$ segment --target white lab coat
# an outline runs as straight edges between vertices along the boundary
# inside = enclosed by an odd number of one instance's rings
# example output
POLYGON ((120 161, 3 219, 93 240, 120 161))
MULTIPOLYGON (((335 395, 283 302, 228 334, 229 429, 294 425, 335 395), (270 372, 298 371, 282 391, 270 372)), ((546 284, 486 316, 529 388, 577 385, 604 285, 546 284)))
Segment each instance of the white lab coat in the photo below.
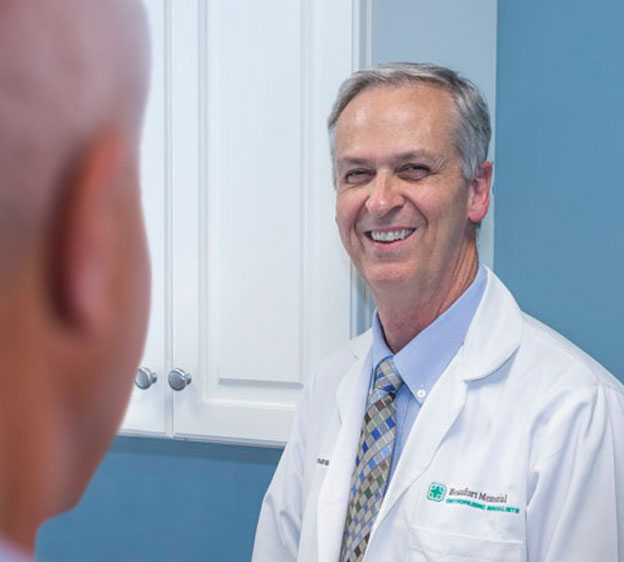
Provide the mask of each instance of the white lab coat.
MULTIPOLYGON (((624 387, 596 362, 550 328, 522 313, 508 290, 489 270, 486 290, 462 346, 431 391, 415 421, 397 465, 373 529, 365 558, 366 562, 426 561, 546 561, 591 562, 624 561, 624 387)), ((350 484, 370 375, 363 366, 372 341, 370 332, 353 340, 322 365, 304 390, 290 439, 263 502, 254 545, 253 562, 337 562, 340 551, 350 484)))

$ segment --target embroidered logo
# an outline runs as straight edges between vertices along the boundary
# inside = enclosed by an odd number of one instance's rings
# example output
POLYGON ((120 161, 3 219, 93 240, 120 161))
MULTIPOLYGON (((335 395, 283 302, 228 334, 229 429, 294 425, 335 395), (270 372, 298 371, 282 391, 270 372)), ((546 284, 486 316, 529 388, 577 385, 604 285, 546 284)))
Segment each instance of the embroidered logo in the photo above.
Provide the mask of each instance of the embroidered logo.
POLYGON ((429 501, 438 502, 443 502, 446 504, 458 504, 485 511, 492 512, 498 512, 516 514, 520 514, 520 508, 516 506, 511 506, 507 505, 508 497, 508 493, 500 493, 494 494, 472 489, 466 486, 462 488, 451 486, 449 489, 445 484, 437 482, 432 482, 428 487, 426 496, 429 501))
POLYGON ((438 502, 442 502, 446 495, 447 489, 446 485, 442 483, 432 482, 429 486, 427 493, 427 499, 431 501, 438 502))

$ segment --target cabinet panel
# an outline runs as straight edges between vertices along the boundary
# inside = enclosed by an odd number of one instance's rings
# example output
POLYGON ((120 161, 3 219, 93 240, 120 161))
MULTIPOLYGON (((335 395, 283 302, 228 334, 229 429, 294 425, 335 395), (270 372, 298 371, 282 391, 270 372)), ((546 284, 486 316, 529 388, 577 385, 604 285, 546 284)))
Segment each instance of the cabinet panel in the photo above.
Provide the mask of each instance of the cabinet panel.
POLYGON ((303 128, 302 54, 304 50, 302 28, 301 2, 235 0, 231 2, 211 2, 208 16, 211 32, 207 36, 207 102, 220 113, 217 121, 208 121, 208 135, 213 140, 210 151, 204 154, 212 174, 209 188, 214 191, 213 204, 208 210, 209 236, 218 250, 207 263, 211 283, 210 318, 218 324, 217 340, 212 342, 218 353, 217 375, 219 379, 299 383, 302 280, 302 196, 304 181, 302 164, 303 128))
MULTIPOLYGON (((331 181, 325 120, 339 83, 352 68, 352 2, 306 1, 284 3, 238 0, 234 2, 198 2, 197 56, 189 44, 184 56, 189 68, 198 68, 199 98, 196 105, 197 119, 188 118, 189 127, 197 123, 199 162, 188 167, 196 171, 197 196, 174 196, 174 223, 184 222, 184 252, 197 257, 199 272, 196 304, 181 293, 174 281, 174 358, 181 365, 191 365, 193 382, 174 396, 174 434, 178 436, 255 443, 283 443, 287 438, 295 404, 306 376, 322 357, 349 339, 350 272, 348 261, 342 252, 333 219, 334 195, 331 181), (190 341, 196 341, 198 357, 191 356, 190 341)), ((189 272, 193 266, 179 255, 175 234, 173 261, 189 272)), ((196 291, 186 280, 184 290, 196 291)), ((174 94, 181 81, 174 80, 174 94)))

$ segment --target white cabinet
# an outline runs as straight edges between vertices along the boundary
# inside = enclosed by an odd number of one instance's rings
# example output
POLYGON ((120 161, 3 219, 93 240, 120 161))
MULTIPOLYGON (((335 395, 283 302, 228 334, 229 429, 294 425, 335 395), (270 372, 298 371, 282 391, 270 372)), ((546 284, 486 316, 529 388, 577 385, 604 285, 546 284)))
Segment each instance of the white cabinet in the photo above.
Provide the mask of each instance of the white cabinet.
MULTIPOLYGON (((370 65, 372 19, 390 5, 364 0, 145 0, 151 24, 153 49, 152 80, 142 147, 143 198, 152 259, 152 311, 143 365, 156 372, 159 380, 146 390, 134 389, 122 433, 258 444, 283 444, 287 439, 296 402, 307 374, 328 354, 367 325, 366 292, 352 275, 334 225, 334 203, 325 121, 340 82, 355 68, 370 65), (173 391, 167 383, 167 374, 177 367, 193 377, 184 390, 173 391)), ((461 0, 444 0, 441 4, 418 2, 405 6, 418 14, 419 30, 407 44, 416 59, 448 64, 477 80, 494 109, 496 54, 496 0, 479 0, 467 8, 461 0), (465 31, 468 16, 481 25, 478 34, 465 31)), ((485 262, 491 265, 493 253, 493 221, 485 221, 480 243, 485 262)), ((392 45, 395 31, 390 26, 386 33, 392 45)))
POLYGON ((153 272, 151 319, 143 364, 157 373, 158 381, 144 391, 135 387, 122 432, 241 443, 280 444, 286 441, 296 401, 305 378, 323 357, 347 340, 350 334, 350 267, 338 238, 333 218, 334 196, 331 180, 325 120, 340 82, 352 69, 358 48, 358 3, 344 0, 183 0, 148 0, 147 4, 152 30, 153 56, 152 82, 142 149, 143 193, 153 272), (167 374, 175 367, 190 373, 192 383, 176 393, 167 385, 167 374))

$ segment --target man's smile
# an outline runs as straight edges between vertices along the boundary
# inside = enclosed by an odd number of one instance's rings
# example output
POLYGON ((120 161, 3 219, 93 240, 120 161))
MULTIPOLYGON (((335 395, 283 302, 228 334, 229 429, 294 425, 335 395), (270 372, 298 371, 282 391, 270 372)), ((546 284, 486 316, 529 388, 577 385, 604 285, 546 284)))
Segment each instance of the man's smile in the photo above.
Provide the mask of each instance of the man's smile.
POLYGON ((414 233, 416 229, 412 228, 397 228, 399 229, 385 230, 373 230, 365 232, 365 235, 373 241, 387 244, 406 239, 414 233))

